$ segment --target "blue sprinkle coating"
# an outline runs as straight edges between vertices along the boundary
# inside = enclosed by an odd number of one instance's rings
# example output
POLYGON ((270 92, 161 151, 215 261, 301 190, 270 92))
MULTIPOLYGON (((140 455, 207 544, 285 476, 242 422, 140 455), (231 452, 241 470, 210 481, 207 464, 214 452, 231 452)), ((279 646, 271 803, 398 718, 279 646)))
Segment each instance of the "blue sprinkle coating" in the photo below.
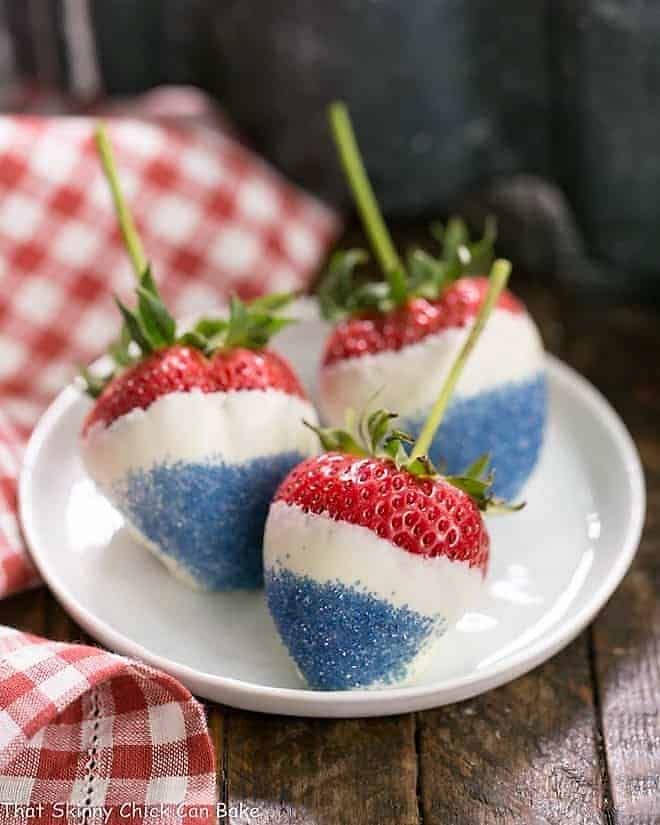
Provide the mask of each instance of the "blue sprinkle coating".
MULTIPOLYGON (((493 491, 497 496, 507 499, 515 498, 532 472, 540 454, 547 412, 547 383, 543 373, 539 373, 531 380, 506 384, 501 387, 465 399, 459 398, 451 403, 431 446, 430 455, 433 462, 450 474, 460 474, 479 456, 489 452, 491 458, 491 465, 495 472, 493 491)), ((404 421, 402 428, 418 434, 426 418, 426 414, 404 421)))
POLYGON ((306 576, 299 576, 287 570, 266 570, 265 581, 268 606, 281 637, 303 676, 312 688, 326 690, 341 690, 391 684, 403 679, 410 663, 431 636, 439 637, 446 630, 447 622, 441 615, 426 616, 403 606, 398 608, 372 594, 335 581, 321 584, 306 576))
POLYGON ((304 459, 298 452, 287 452, 278 455, 258 458, 236 465, 216 461, 161 463, 147 470, 132 471, 113 490, 113 497, 118 506, 140 532, 157 545, 163 553, 185 568, 201 587, 208 590, 252 589, 263 586, 262 551, 264 527, 270 503, 280 483, 292 468, 304 459))

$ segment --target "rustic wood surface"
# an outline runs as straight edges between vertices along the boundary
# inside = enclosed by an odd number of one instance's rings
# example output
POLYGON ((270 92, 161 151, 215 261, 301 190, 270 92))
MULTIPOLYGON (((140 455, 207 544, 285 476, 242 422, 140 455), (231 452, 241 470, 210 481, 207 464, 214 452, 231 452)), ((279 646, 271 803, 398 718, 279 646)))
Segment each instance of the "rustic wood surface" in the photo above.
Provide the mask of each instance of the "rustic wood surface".
MULTIPOLYGON (((649 513, 642 545, 629 575, 594 624, 566 650, 526 676, 478 698, 446 708, 392 718, 338 721, 269 717, 208 705, 210 728, 217 747, 219 794, 230 806, 243 801, 260 809, 257 818, 227 816, 227 822, 310 825, 462 825, 523 823, 648 825, 660 822, 660 324, 659 310, 633 306, 599 307, 563 297, 545 284, 515 284, 540 322, 548 348, 578 368, 604 392, 626 421, 641 451, 648 480, 649 513)), ((43 589, 0 602, 0 621, 54 638, 78 640, 85 637, 43 589)))

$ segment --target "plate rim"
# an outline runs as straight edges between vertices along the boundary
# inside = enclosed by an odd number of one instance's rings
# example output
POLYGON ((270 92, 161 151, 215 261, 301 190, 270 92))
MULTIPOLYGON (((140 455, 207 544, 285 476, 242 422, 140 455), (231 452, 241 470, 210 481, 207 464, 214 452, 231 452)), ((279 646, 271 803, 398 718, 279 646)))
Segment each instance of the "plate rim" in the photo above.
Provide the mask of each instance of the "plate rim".
POLYGON ((565 389, 574 393, 591 414, 599 416, 626 468, 625 481, 630 489, 632 504, 622 545, 613 565, 571 621, 561 621, 550 631, 484 671, 428 684, 382 690, 328 691, 271 686, 201 671, 151 651, 114 628, 78 601, 48 562, 48 553, 39 551, 39 541, 31 513, 35 505, 30 494, 32 473, 39 452, 63 412, 79 400, 80 393, 73 384, 64 388, 44 412, 32 433, 25 452, 19 480, 19 512, 22 529, 33 560, 43 579, 61 605, 81 627, 102 644, 125 656, 139 659, 178 678, 192 691, 209 699, 247 710, 300 716, 339 717, 382 716, 440 706, 467 699, 517 678, 550 658, 574 639, 606 604, 630 567, 640 542, 646 513, 645 479, 637 447, 621 418, 604 395, 577 371, 554 356, 546 353, 546 366, 551 377, 565 389))

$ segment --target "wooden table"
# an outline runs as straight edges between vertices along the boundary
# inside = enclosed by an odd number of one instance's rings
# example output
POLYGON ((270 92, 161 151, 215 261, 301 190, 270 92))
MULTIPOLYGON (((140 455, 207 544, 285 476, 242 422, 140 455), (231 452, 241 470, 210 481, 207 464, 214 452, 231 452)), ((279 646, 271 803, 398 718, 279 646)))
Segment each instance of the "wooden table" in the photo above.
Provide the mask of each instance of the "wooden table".
MULTIPOLYGON (((547 346, 592 380, 606 395, 630 427, 644 460, 649 493, 648 516, 643 542, 631 572, 594 624, 563 652, 528 675, 476 699, 445 708, 392 718, 336 721, 271 717, 208 705, 209 722, 217 748, 219 796, 233 806, 244 800, 261 810, 255 819, 228 817, 227 822, 339 825, 475 825, 479 823, 617 823, 621 825, 660 823, 660 407, 660 311, 628 305, 595 308, 566 299, 544 285, 515 284, 540 322, 547 346)), ((0 602, 0 621, 62 641, 85 638, 44 589, 0 602)))

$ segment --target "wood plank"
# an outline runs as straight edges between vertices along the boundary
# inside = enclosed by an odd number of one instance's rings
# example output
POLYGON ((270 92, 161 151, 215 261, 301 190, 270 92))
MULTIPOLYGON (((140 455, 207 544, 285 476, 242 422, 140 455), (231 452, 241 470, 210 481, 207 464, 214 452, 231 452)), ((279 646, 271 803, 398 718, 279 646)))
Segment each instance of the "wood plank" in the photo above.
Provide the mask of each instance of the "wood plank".
POLYGON ((418 743, 420 762, 420 792, 424 825, 520 825, 530 823, 589 825, 602 822, 602 785, 599 765, 594 701, 588 655, 588 638, 585 634, 567 649, 540 668, 508 685, 467 702, 418 714, 418 743))
POLYGON ((63 642, 67 641, 86 644, 99 645, 84 632, 64 610, 49 592, 46 601, 46 626, 45 635, 50 639, 63 642))
POLYGON ((570 358, 613 402, 632 431, 644 464, 648 490, 647 520, 641 546, 632 569, 593 627, 594 650, 599 702, 602 712, 602 727, 615 822, 619 825, 647 825, 660 822, 660 424, 660 311, 631 306, 616 308, 596 308, 575 318, 572 327, 580 330, 581 342, 571 349, 570 358))
MULTIPOLYGON (((209 702, 204 702, 209 734, 213 743, 216 759, 216 770, 217 802, 226 805, 227 801, 226 762, 224 729, 226 716, 228 712, 228 708, 209 702)), ((226 825, 229 820, 227 814, 221 813, 218 817, 218 825, 226 825)))
MULTIPOLYGON (((617 825, 649 825, 660 822, 660 614, 658 599, 660 592, 660 564, 656 563, 653 572, 647 565, 635 565, 594 627, 595 650, 600 699, 603 716, 602 723, 612 801, 617 825)), ((653 543, 655 553, 660 555, 660 543, 657 533, 653 543)))
POLYGON ((39 635, 46 635, 46 618, 47 602, 50 596, 44 587, 24 592, 6 599, 0 599, 0 624, 16 628, 23 631, 39 635))
POLYGON ((258 822, 264 825, 347 825, 415 825, 419 822, 416 793, 417 769, 414 736, 414 719, 412 715, 377 719, 345 720, 302 719, 268 716, 232 711, 226 720, 228 799, 229 806, 237 806, 241 801, 258 809, 258 815, 236 814, 229 820, 234 825, 258 822))

